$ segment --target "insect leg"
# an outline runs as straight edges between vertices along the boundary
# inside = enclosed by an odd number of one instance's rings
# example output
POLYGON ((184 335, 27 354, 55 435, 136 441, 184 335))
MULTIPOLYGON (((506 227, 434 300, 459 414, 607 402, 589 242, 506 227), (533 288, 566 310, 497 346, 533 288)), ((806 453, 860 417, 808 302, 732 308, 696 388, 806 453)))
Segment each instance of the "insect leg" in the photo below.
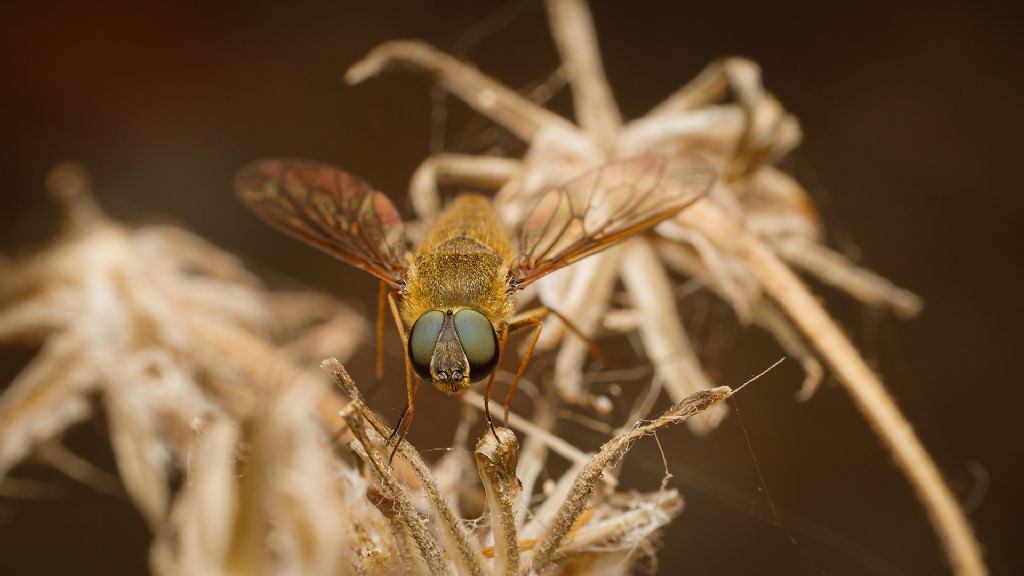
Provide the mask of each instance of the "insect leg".
POLYGON ((513 382, 504 399, 504 416, 505 426, 507 426, 510 404, 519 382, 524 373, 540 335, 543 324, 543 316, 538 315, 521 320, 511 325, 510 331, 524 328, 529 326, 533 326, 534 330, 529 344, 517 371, 513 382))
POLYGON ((500 333, 498 345, 498 360, 487 381, 484 397, 484 413, 489 427, 496 440, 500 441, 496 433, 489 410, 489 402, 493 386, 497 371, 497 367, 500 363, 507 341, 510 330, 507 322, 502 322, 500 329, 500 333))
MULTIPOLYGON (((407 374, 407 403, 405 408, 399 421, 396 425, 395 430, 400 430, 389 457, 389 466, 391 463, 396 453, 407 434, 415 413, 414 402, 416 393, 420 384, 419 378, 410 371, 407 374)), ((393 430, 392 436, 395 434, 393 430)))
POLYGON ((379 282, 377 313, 375 341, 375 385, 366 396, 370 397, 380 388, 383 382, 384 372, 384 345, 385 317, 387 313, 387 308, 389 292, 388 286, 384 281, 379 282))
POLYGON ((402 320, 398 305, 398 290, 387 291, 386 297, 393 318, 402 340, 407 389, 407 404, 388 440, 388 444, 395 435, 395 431, 398 431, 397 439, 389 457, 389 465, 400 445, 407 433, 414 415, 414 398, 420 382, 413 370, 412 364, 408 354, 408 333, 402 320))
POLYGON ((390 446, 392 442, 397 435, 407 415, 408 411, 408 403, 403 408, 395 425, 386 440, 385 446, 390 446))
POLYGON ((603 358, 604 354, 598 345, 568 318, 561 313, 554 309, 546 307, 539 307, 524 312, 519 315, 517 319, 512 320, 513 330, 531 325, 527 323, 517 327, 516 324, 524 322, 530 318, 537 318, 542 320, 550 314, 558 318, 569 330, 583 341, 589 348, 592 356, 596 358, 603 358))

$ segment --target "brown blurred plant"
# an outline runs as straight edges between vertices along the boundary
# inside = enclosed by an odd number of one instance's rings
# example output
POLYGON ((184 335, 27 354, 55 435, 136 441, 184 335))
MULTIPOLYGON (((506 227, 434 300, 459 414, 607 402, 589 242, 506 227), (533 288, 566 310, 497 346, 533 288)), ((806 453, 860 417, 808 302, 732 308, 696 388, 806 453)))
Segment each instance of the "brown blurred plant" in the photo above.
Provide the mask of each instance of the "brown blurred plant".
POLYGON ((0 396, 0 478, 20 461, 35 455, 75 476, 92 469, 59 445, 62 434, 72 425, 90 417, 98 403, 105 413, 120 475, 129 495, 153 527, 162 522, 169 505, 169 471, 188 462, 192 435, 210 418, 227 418, 236 423, 250 417, 262 396, 305 380, 319 381, 325 396, 324 417, 341 406, 318 371, 300 367, 328 353, 347 357, 361 341, 364 318, 322 293, 269 291, 234 257, 181 228, 159 224, 130 228, 105 217, 88 190, 87 178, 82 167, 67 164, 56 167, 49 176, 49 189, 64 207, 67 224, 61 237, 52 246, 22 261, 5 263, 0 279, 0 341, 40 344, 40 351, 0 396))

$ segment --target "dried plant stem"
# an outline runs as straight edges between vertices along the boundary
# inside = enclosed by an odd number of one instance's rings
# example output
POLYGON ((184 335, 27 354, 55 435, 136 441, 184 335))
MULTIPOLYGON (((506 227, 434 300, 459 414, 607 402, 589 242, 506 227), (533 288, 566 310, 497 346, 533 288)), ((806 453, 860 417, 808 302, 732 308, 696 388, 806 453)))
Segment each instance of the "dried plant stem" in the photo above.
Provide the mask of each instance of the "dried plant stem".
MULTIPOLYGON (((516 508, 516 526, 522 526, 530 507, 530 503, 538 477, 546 467, 548 451, 548 447, 543 440, 529 434, 522 447, 516 474, 522 485, 518 504, 516 508)), ((556 420, 554 411, 549 403, 553 402, 552 394, 543 397, 535 403, 534 421, 539 428, 548 431, 552 430, 556 420)))
POLYGON ((599 452, 591 458, 576 477, 571 490, 546 532, 542 535, 534 552, 530 570, 534 573, 541 573, 555 558, 555 554, 578 517, 586 508, 594 488, 606 467, 612 464, 622 456, 634 441, 666 425, 681 422, 714 406, 731 396, 732 390, 724 385, 710 390, 699 391, 673 406, 658 418, 646 424, 638 426, 631 431, 616 437, 604 444, 599 452))
POLYGON ((102 210, 91 193, 91 187, 89 175, 85 167, 79 164, 70 162, 65 162, 56 165, 47 173, 46 184, 50 195, 64 206, 68 228, 72 230, 84 230, 100 222, 103 218, 102 210))
POLYGON ((125 495, 123 484, 117 477, 113 476, 65 447, 56 439, 37 446, 35 453, 36 458, 71 478, 100 492, 110 495, 121 497, 125 495))
MULTIPOLYGON (((240 574, 256 574, 262 571, 265 547, 271 533, 270 512, 266 497, 272 484, 271 474, 266 467, 270 458, 266 444, 259 436, 265 432, 251 421, 243 424, 242 429, 248 437, 249 450, 245 465, 245 472, 240 476, 237 488, 237 515, 235 519, 234 532, 224 561, 226 572, 240 574)), ((261 405, 257 410, 261 413, 265 408, 261 405)))
POLYGON ((14 380, 7 388, 0 403, 0 448, 0 476, 4 475, 38 443, 47 441, 57 436, 69 425, 88 418, 92 411, 88 397, 99 388, 98 367, 76 361, 75 353, 83 347, 86 340, 76 331, 63 333, 50 338, 44 345, 42 350, 14 380))
MULTIPOLYGON (((549 298, 549 304, 571 318, 581 332, 585 334, 597 334, 602 320, 606 317, 618 277, 618 270, 624 250, 624 246, 616 246, 579 263, 573 271, 568 288, 555 300, 549 298)), ((564 338, 556 359, 555 368, 555 380, 559 395, 568 403, 590 409, 599 414, 607 414, 612 410, 609 398, 591 393, 583 381, 583 367, 592 352, 586 342, 574 335, 568 334, 564 338)), ((542 335, 557 338, 564 330, 564 325, 560 321, 542 335)))
MULTIPOLYGON (((417 553, 416 545, 407 529, 398 516, 389 519, 388 524, 395 543, 398 558, 403 570, 407 574, 421 574, 427 572, 427 568, 422 559, 417 553)), ((361 459, 365 452, 359 452, 361 459)), ((356 450, 361 450, 361 447, 356 450)))
POLYGON ((682 506, 682 500, 676 490, 663 490, 650 495, 644 503, 633 510, 612 516, 606 519, 590 523, 584 528, 575 531, 569 534, 558 552, 562 553, 585 549, 603 543, 651 523, 657 514, 670 516, 682 506))
MULTIPOLYGON (((72 294, 62 290, 48 290, 36 296, 30 297, 18 306, 0 311, 0 342, 8 342, 18 340, 32 340, 53 331, 60 329, 64 324, 69 314, 76 304, 72 294)), ((0 270, 0 277, 4 272, 0 270)))
POLYGON ((772 334, 777 343, 781 346, 787 356, 794 358, 800 363, 805 375, 804 380, 795 396, 798 401, 807 401, 814 395, 824 379, 824 369, 818 359, 810 349, 804 337, 772 300, 762 297, 752 306, 752 317, 757 324, 772 334))
MULTIPOLYGON (((214 352, 217 358, 230 360, 232 365, 245 367, 246 374, 254 384, 261 384, 279 388, 297 385, 301 382, 321 379, 320 375, 297 365, 289 356, 243 329, 210 318, 197 315, 189 315, 182 318, 198 344, 214 352)), ((338 415, 345 403, 333 390, 326 389, 318 405, 322 422, 333 433, 343 429, 344 423, 338 415)))
POLYGON ((841 255, 820 244, 804 240, 774 242, 772 246, 781 257, 794 266, 809 272, 825 282, 845 291, 857 299, 869 305, 880 308, 889 308, 900 317, 909 318, 918 314, 923 306, 922 300, 916 295, 895 285, 885 278, 869 270, 855 266, 841 255))
POLYGON ((516 523, 516 502, 520 489, 516 475, 519 446, 514 433, 507 428, 497 427, 494 434, 485 433, 478 442, 474 454, 479 474, 484 486, 487 501, 496 560, 495 573, 509 575, 518 575, 520 557, 516 523))
POLYGON ((552 34, 570 80, 578 123, 605 150, 611 149, 621 128, 622 119, 604 72, 590 11, 584 0, 548 0, 546 4, 552 34))
POLYGON ((357 84, 396 64, 404 64, 415 70, 429 74, 436 81, 482 114, 495 119, 505 126, 512 127, 515 135, 529 142, 540 129, 550 126, 561 127, 564 131, 575 132, 575 127, 566 120, 534 103, 462 62, 421 42, 409 41, 396 41, 380 45, 363 59, 351 67, 346 74, 346 81, 351 84, 357 84))
MULTIPOLYGON (((429 469, 420 457, 418 452, 407 442, 400 444, 399 453, 410 466, 427 494, 435 514, 439 518, 439 522, 448 546, 463 572, 476 576, 486 574, 483 557, 473 543, 469 534, 441 493, 429 469)), ((381 437, 387 437, 391 432, 367 406, 356 385, 342 364, 333 358, 323 362, 320 367, 333 376, 337 384, 352 401, 361 414, 381 437)))
MULTIPOLYGON (((587 455, 561 438, 510 411, 508 423, 511 427, 518 429, 542 441, 555 453, 574 463, 581 464, 587 461, 587 455)), ((483 396, 474 392, 468 391, 462 394, 463 401, 479 410, 483 411, 483 396)))
POLYGON ((389 520, 389 525, 391 529, 392 536, 395 540, 400 562, 406 574, 426 574, 428 569, 422 558, 417 552, 416 544, 409 531, 403 523, 400 517, 397 516, 389 520))
POLYGON ((370 455, 366 447, 370 443, 362 427, 362 416, 350 405, 341 411, 344 419, 350 417, 360 426, 360 433, 354 433, 353 440, 348 443, 347 448, 367 465, 376 470, 384 485, 383 492, 394 501, 393 507, 394 515, 385 515, 388 519, 401 563, 406 573, 413 574, 431 573, 440 574, 447 572, 440 549, 424 526, 412 505, 408 494, 400 487, 380 453, 376 459, 370 455), (381 469, 387 469, 387 478, 381 473, 381 469), (365 437, 366 444, 362 443, 365 437))
POLYGON ((554 519, 573 486, 577 476, 586 464, 574 464, 560 477, 553 487, 544 491, 545 499, 532 511, 531 518, 524 524, 520 534, 522 538, 534 541, 544 529, 552 524, 554 519))
POLYGON ((171 500, 171 495, 166 478, 167 459, 146 457, 156 450, 139 418, 133 418, 139 411, 132 411, 129 406, 119 405, 120 398, 114 394, 108 394, 103 397, 110 433, 110 438, 116 459, 117 467, 126 491, 141 513, 154 530, 158 528, 164 520, 171 500))
POLYGON ((516 160, 498 157, 489 157, 446 153, 431 156, 421 163, 413 175, 410 185, 410 199, 420 220, 433 221, 441 211, 441 200, 437 187, 452 183, 478 190, 498 189, 518 174, 522 167, 522 163, 516 160))
POLYGON ((372 465, 388 495, 395 500, 397 512, 403 526, 408 530, 429 570, 433 574, 448 574, 448 567, 441 549, 420 518, 408 494, 396 479, 389 464, 378 446, 378 442, 371 441, 364 424, 363 414, 354 405, 342 410, 342 415, 356 439, 349 444, 360 457, 365 456, 366 461, 372 465))
MULTIPOLYGON (((805 401, 811 398, 819 387, 824 378, 824 370, 820 362, 808 346, 803 336, 774 302, 762 294, 758 294, 749 306, 750 319, 760 327, 770 333, 788 356, 798 360, 805 374, 805 379, 796 395, 797 401, 805 401)), ((679 244, 662 242, 658 244, 660 258, 670 267, 692 279, 699 281, 702 286, 713 292, 726 302, 736 302, 716 279, 720 277, 711 273, 699 258, 691 255, 691 251, 679 244)), ((740 306, 734 303, 734 310, 740 306)))
MULTIPOLYGON (((672 285, 651 244, 642 238, 625 243, 622 264, 622 278, 633 304, 644 318, 657 319, 657 323, 642 322, 637 327, 644 342, 644 347, 672 400, 678 402, 696 391, 712 388, 712 383, 702 368, 692 344, 682 324, 675 302, 672 285)), ((690 429, 699 434, 710 433, 726 414, 724 407, 719 407, 689 422, 690 429)))
POLYGON ((221 572, 231 547, 238 519, 238 495, 235 488, 237 470, 234 456, 240 433, 237 424, 225 418, 215 418, 208 422, 193 448, 189 463, 188 480, 170 511, 168 521, 157 530, 151 557, 152 573, 162 576, 177 574, 211 574, 221 572))
POLYGON ((809 340, 836 373, 875 432, 883 441, 914 488, 944 544, 949 561, 957 574, 972 575, 987 574, 978 543, 966 518, 935 464, 879 379, 866 364, 852 344, 811 294, 799 278, 765 246, 753 237, 742 236, 738 252, 758 277, 767 293, 774 298, 806 335, 809 340))
POLYGON ((694 78, 679 89, 650 111, 647 116, 651 118, 690 111, 717 100, 725 94, 728 87, 727 78, 732 67, 746 65, 749 61, 743 58, 729 57, 711 63, 694 78))

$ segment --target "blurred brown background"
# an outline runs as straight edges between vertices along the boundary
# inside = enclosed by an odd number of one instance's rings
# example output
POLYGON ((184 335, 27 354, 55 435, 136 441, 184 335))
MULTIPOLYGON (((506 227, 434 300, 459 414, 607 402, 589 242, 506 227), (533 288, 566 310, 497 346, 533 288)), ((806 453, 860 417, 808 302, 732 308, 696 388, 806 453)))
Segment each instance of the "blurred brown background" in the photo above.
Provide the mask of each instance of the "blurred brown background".
MULTIPOLYGON (((1024 27, 1019 6, 985 2, 603 2, 592 3, 607 70, 625 116, 639 116, 717 57, 736 53, 761 63, 767 87, 801 120, 807 140, 787 164, 820 202, 836 246, 926 299, 924 315, 907 323, 879 316, 820 286, 831 308, 882 374, 970 512, 995 574, 1024 573, 1020 523, 1019 350, 1021 251, 1015 233, 1023 228, 1019 180, 1024 27)), ((134 221, 169 217, 243 257, 273 285, 310 285, 334 292, 370 310, 372 280, 273 231, 242 210, 229 191, 233 171, 256 156, 306 156, 341 164, 400 197, 416 164, 429 152, 432 135, 430 85, 402 72, 351 89, 341 81, 345 68, 382 40, 417 37, 458 53, 515 88, 532 85, 552 71, 557 61, 539 1, 218 3, 211 2, 6 2, 0 22, 0 127, 0 251, 17 256, 46 240, 56 227, 55 210, 42 193, 45 172, 56 161, 76 159, 91 168, 99 197, 113 214, 134 221)), ((802 375, 791 361, 746 390, 737 401, 753 449, 748 448, 735 414, 708 440, 695 440, 682 426, 660 434, 676 484, 687 498, 687 509, 664 536, 661 572, 697 574, 934 574, 947 572, 937 540, 910 490, 840 388, 828 386, 806 405, 791 400, 802 375), (770 496, 795 544, 773 522, 765 496, 770 496), (762 486, 751 454, 764 472, 762 486)), ((34 502, 0 499, 0 574, 138 574, 146 572, 147 528, 128 503, 68 482, 64 498, 34 502)), ((718 342, 711 364, 722 383, 737 384, 781 355, 765 336, 739 330, 722 306, 698 300, 688 307, 709 307, 697 336, 718 342)), ((497 142, 514 154, 521 149, 450 99, 446 148, 475 152, 497 142)), ((446 440, 427 424, 454 415, 454 405, 426 389, 411 438, 421 448, 443 446, 446 440)), ((628 483, 639 488, 654 488, 662 466, 652 441, 640 443, 626 462, 628 483)), ((103 424, 94 422, 76 429, 69 443, 97 462, 109 464, 103 424)), ((1 351, 0 382, 8 382, 32 350, 1 351)), ((588 448, 600 443, 597 435, 567 424, 566 433, 588 448)), ((375 399, 382 412, 396 412, 401 392, 375 399)), ((370 379, 369 355, 351 364, 357 378, 370 379)), ((563 92, 551 105, 567 114, 569 99, 563 92)))

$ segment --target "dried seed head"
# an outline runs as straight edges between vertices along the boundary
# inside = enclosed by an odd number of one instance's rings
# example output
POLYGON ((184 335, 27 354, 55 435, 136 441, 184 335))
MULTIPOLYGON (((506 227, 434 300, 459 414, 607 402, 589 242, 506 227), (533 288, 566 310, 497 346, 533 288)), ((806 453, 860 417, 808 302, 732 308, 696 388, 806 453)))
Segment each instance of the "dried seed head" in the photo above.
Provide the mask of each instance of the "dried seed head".
POLYGON ((496 571, 501 574, 517 574, 519 570, 520 548, 517 536, 516 515, 515 509, 521 486, 516 475, 518 460, 519 445, 514 433, 506 427, 496 427, 493 432, 487 430, 478 442, 474 453, 480 477, 484 485, 494 543, 496 563, 496 571))

